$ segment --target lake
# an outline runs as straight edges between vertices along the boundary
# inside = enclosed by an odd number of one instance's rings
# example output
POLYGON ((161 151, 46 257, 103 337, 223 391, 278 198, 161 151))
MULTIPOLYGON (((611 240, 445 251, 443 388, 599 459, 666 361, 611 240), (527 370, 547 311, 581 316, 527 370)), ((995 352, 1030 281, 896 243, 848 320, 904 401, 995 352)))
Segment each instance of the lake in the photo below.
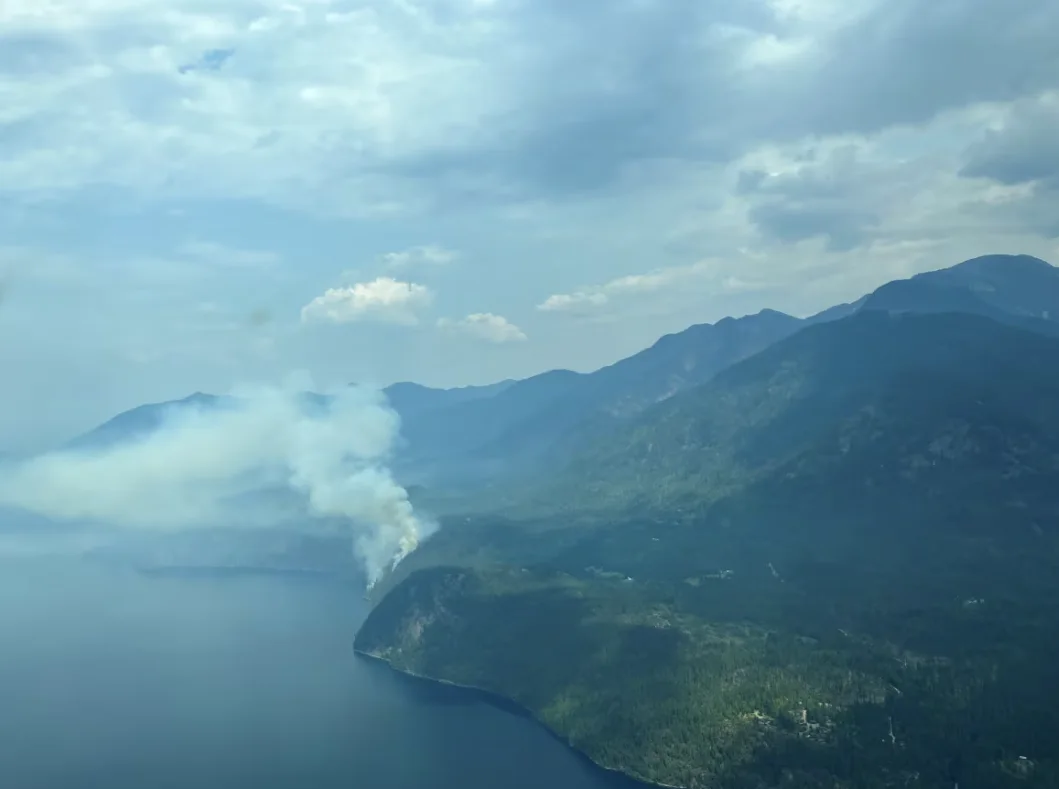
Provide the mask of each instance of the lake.
POLYGON ((22 789, 421 789, 627 789, 632 784, 595 768, 528 719, 497 708, 466 693, 404 678, 352 654, 352 636, 367 610, 361 591, 337 579, 275 576, 152 576, 78 560, 24 558, 0 560, 0 786, 22 789))

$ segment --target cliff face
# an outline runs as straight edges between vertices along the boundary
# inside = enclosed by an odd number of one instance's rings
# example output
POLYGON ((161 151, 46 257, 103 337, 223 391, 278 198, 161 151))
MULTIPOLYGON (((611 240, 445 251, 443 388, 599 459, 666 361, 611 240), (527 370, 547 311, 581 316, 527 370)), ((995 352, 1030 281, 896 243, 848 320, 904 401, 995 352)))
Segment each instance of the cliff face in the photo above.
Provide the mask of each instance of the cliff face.
POLYGON ((433 641, 424 641, 424 634, 440 619, 444 620, 436 632, 430 632, 431 639, 458 628, 460 622, 446 607, 450 600, 468 592, 468 587, 476 586, 474 577, 468 572, 453 568, 432 568, 417 573, 389 592, 372 611, 356 635, 355 648, 365 654, 384 659, 396 668, 413 673, 422 673, 428 668, 427 659, 433 650, 433 641))

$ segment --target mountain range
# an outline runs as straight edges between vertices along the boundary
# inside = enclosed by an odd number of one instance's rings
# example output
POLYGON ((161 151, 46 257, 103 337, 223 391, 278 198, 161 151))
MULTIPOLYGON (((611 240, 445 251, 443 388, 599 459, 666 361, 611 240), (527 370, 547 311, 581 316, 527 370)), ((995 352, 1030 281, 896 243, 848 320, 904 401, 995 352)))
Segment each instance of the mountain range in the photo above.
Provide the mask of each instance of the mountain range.
MULTIPOLYGON (((407 482, 432 487, 472 486, 556 467, 596 436, 603 436, 649 407, 711 380, 718 372, 810 326, 865 312, 956 312, 976 314, 1044 333, 1059 333, 1059 271, 1044 261, 1026 255, 991 255, 886 284, 853 303, 838 305, 803 320, 768 308, 756 314, 697 325, 662 338, 645 350, 588 374, 556 369, 521 380, 507 380, 492 385, 442 389, 406 382, 389 385, 384 391, 402 420, 402 443, 397 461, 398 472, 407 482)), ((122 414, 74 441, 75 446, 95 445, 156 428, 165 412, 185 407, 216 407, 226 400, 198 392, 183 400, 142 406, 122 414)))

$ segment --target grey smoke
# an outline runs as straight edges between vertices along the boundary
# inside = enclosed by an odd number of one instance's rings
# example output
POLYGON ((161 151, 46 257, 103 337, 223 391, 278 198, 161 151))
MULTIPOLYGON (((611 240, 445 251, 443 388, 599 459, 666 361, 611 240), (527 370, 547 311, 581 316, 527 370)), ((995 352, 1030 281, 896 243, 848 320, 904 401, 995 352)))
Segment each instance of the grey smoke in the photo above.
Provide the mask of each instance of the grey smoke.
POLYGON ((220 408, 192 407, 171 412, 157 431, 98 449, 56 451, 7 466, 0 471, 0 505, 21 508, 50 518, 138 529, 179 530, 222 526, 254 528, 287 525, 297 516, 340 519, 348 525, 353 545, 371 584, 411 552, 433 531, 434 524, 416 514, 403 487, 393 477, 386 464, 399 431, 399 419, 380 392, 352 386, 331 392, 326 401, 308 402, 298 386, 248 388, 238 391, 220 408))

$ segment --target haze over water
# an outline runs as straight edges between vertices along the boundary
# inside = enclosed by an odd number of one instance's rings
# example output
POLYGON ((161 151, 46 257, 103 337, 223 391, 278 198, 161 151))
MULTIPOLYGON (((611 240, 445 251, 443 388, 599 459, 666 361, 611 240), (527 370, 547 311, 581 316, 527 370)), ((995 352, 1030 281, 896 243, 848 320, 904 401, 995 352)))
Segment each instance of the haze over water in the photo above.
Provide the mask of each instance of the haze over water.
POLYGON ((352 637, 367 608, 358 590, 334 580, 281 577, 159 577, 72 560, 23 558, 0 561, 0 786, 22 789, 388 789, 478 789, 548 787, 560 789, 607 789, 629 785, 591 767, 530 721, 447 689, 411 682, 352 655, 352 637))

